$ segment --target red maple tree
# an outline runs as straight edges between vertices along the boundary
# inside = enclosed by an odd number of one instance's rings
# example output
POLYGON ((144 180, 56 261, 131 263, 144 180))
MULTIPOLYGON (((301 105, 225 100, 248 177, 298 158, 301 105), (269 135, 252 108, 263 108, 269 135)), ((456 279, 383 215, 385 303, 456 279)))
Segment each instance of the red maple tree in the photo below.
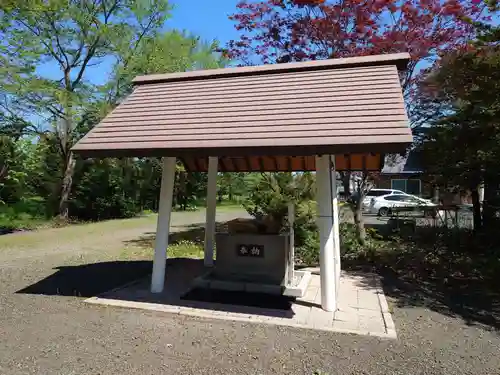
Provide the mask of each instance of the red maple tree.
POLYGON ((236 29, 241 32, 239 40, 230 41, 224 51, 228 58, 236 60, 245 65, 265 64, 400 52, 409 52, 412 59, 402 81, 406 94, 410 94, 411 88, 420 66, 434 62, 440 53, 464 45, 474 37, 474 29, 467 20, 487 20, 488 16, 483 9, 487 6, 478 0, 327 0, 244 0, 237 4, 237 12, 229 17, 236 22, 236 29))

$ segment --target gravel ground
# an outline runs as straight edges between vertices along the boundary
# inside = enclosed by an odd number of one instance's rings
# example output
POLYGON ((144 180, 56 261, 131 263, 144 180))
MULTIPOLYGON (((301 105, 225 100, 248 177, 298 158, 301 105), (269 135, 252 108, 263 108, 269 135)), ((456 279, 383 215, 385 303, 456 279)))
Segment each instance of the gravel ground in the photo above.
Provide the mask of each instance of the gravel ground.
MULTIPOLYGON (((443 312, 439 313, 424 307, 407 307, 394 303, 394 317, 399 337, 397 341, 350 335, 318 332, 280 327, 225 322, 135 310, 100 307, 83 303, 82 290, 75 291, 75 297, 64 284, 78 281, 80 285, 97 285, 97 290, 108 288, 116 281, 113 276, 96 278, 83 271, 94 269, 98 266, 77 267, 81 265, 100 264, 118 259, 126 242, 154 229, 154 220, 139 219, 136 223, 124 222, 100 225, 107 230, 99 231, 99 223, 89 229, 84 226, 77 229, 66 228, 39 233, 18 234, 14 236, 29 236, 18 240, 0 238, 0 374, 197 374, 311 374, 318 369, 327 374, 489 374, 500 374, 500 334, 487 326, 466 325, 462 319, 443 312), (68 267, 62 277, 53 277, 61 266, 68 267), (72 279, 64 279, 72 270, 79 270, 72 279)), ((174 213, 172 225, 180 227, 203 221, 203 213, 174 213)), ((237 211, 222 214, 218 219, 225 220, 238 215, 237 211)))

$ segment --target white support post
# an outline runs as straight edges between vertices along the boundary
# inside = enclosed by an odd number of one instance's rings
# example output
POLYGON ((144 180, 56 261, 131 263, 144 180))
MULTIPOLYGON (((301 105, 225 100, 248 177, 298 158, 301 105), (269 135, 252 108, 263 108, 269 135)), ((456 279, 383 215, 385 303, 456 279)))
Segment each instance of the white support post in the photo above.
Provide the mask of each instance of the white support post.
POLYGON ((288 203, 288 212, 289 234, 289 255, 288 259, 289 263, 288 274, 288 284, 294 287, 294 280, 295 276, 294 271, 295 262, 294 235, 294 228, 295 210, 294 203, 288 203))
POLYGON ((175 181, 176 157, 165 157, 162 162, 162 175, 160 192, 159 209, 157 223, 157 227, 155 243, 155 247, 151 285, 151 293, 161 293, 164 288, 168 241, 169 239, 170 220, 172 207, 174 183, 175 181))
POLYGON ((207 267, 212 267, 214 263, 214 244, 216 221, 216 217, 217 179, 218 157, 209 157, 208 164, 208 177, 207 186, 206 209, 205 243, 204 252, 204 265, 207 267))
POLYGON ((338 289, 340 285, 341 263, 340 256, 340 245, 339 224, 340 220, 339 213, 338 199, 337 178, 335 159, 335 155, 331 155, 331 168, 330 166, 331 179, 332 204, 333 208, 333 221, 334 237, 333 241, 334 245, 335 261, 335 266, 336 286, 335 290, 337 296, 338 294, 338 289))
POLYGON ((323 309, 327 311, 335 311, 336 307, 336 291, 335 260, 334 237, 332 197, 330 171, 330 155, 316 156, 316 173, 318 216, 317 221, 319 230, 320 240, 320 274, 321 296, 321 304, 323 309))

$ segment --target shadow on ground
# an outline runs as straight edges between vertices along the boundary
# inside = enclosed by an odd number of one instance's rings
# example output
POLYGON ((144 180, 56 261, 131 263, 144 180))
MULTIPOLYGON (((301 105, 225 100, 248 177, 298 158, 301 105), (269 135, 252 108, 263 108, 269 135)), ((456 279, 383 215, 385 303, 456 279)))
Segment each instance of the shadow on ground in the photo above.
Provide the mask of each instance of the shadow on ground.
MULTIPOLYGON (((253 305, 245 307, 245 301, 239 294, 229 293, 213 296, 198 292, 182 298, 191 288, 191 280, 207 271, 203 265, 203 260, 187 258, 168 258, 166 269, 167 276, 164 293, 156 294, 150 293, 150 276, 152 268, 152 261, 123 261, 105 262, 73 266, 61 266, 54 269, 55 273, 37 282, 16 292, 28 294, 92 297, 96 296, 118 300, 137 302, 144 302, 189 307, 199 307, 217 311, 254 314, 256 313, 276 317, 293 318, 293 311, 286 307, 289 302, 287 297, 283 297, 283 301, 278 301, 267 296, 260 297, 255 292, 253 298, 253 305), (219 303, 213 299, 220 299, 219 303)), ((204 224, 200 223, 177 227, 186 230, 171 233, 169 243, 174 244, 184 241, 190 241, 201 245, 204 240, 204 224)), ((154 247, 155 233, 149 232, 136 239, 130 240, 125 244, 147 248, 154 247)), ((225 223, 216 223, 221 226, 225 223)))
MULTIPOLYGON (((51 295, 89 297, 101 294, 135 280, 143 278, 152 272, 152 261, 113 261, 75 266, 61 266, 55 268, 55 273, 38 282, 18 291, 17 293, 51 295)), ((171 233, 169 243, 174 244, 187 240, 200 244, 204 242, 204 224, 200 223, 178 227, 187 230, 171 233)), ((136 239, 125 241, 125 244, 146 248, 154 248, 155 232, 148 232, 136 239)))
POLYGON ((437 232, 434 228, 424 227, 418 229, 415 235, 404 239, 399 238, 388 245, 387 249, 378 249, 357 259, 343 262, 343 267, 349 270, 360 270, 378 273, 382 278, 385 294, 393 299, 398 307, 425 307, 445 315, 462 318, 469 325, 479 324, 496 329, 500 329, 500 287, 498 275, 500 275, 500 261, 498 244, 491 242, 491 236, 486 238, 464 231, 437 232))
MULTIPOLYGON (((227 293, 223 296, 215 296, 220 299, 218 302, 213 299, 214 296, 207 295, 189 296, 189 292, 198 290, 192 286, 192 280, 196 277, 201 275, 207 271, 203 264, 203 259, 181 258, 169 258, 167 262, 165 287, 163 293, 150 293, 150 280, 148 276, 123 288, 116 289, 99 295, 100 299, 105 298, 130 302, 149 303, 182 307, 200 308, 202 309, 223 312, 233 312, 249 314, 260 314, 275 317, 292 318, 294 314, 291 309, 275 309, 276 301, 271 301, 268 307, 265 300, 261 300, 257 305, 249 306, 244 305, 245 301, 241 297, 241 292, 231 296, 232 292, 227 293)), ((254 299, 259 297, 254 292, 254 299)), ((265 299, 270 300, 267 295, 265 299)))
POLYGON ((114 261, 74 266, 61 266, 55 268, 55 273, 38 282, 20 290, 16 293, 30 294, 53 295, 88 297, 94 296, 105 292, 123 285, 139 278, 143 278, 151 272, 152 265, 152 261, 114 261))
POLYGON ((150 274, 152 265, 151 261, 142 261, 106 262, 74 266, 57 267, 55 273, 38 282, 16 292, 18 293, 29 294, 70 296, 83 297, 91 297, 98 296, 102 299, 106 298, 123 301, 161 304, 182 307, 200 308, 215 311, 265 315, 275 317, 292 318, 294 314, 290 307, 290 299, 286 297, 270 298, 266 296, 259 297, 258 293, 253 293, 250 307, 245 305, 246 301, 239 293, 229 292, 214 296, 203 293, 196 289, 189 293, 192 279, 206 271, 203 265, 203 260, 187 258, 171 258, 167 260, 165 289, 163 293, 156 294, 150 293, 150 274))

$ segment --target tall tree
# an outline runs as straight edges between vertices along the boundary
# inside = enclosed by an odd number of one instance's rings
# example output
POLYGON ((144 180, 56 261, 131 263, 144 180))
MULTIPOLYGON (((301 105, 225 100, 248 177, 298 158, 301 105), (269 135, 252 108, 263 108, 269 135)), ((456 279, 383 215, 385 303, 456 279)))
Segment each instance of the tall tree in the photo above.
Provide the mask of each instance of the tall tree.
POLYGON ((0 14, 0 31, 3 37, 2 50, 2 60, 25 65, 25 68, 17 67, 10 80, 3 83, 3 89, 23 103, 25 110, 33 112, 53 123, 53 132, 57 140, 63 171, 60 189, 59 216, 65 220, 68 216, 68 200, 71 191, 75 160, 70 150, 75 140, 75 130, 84 117, 86 110, 90 104, 99 99, 99 87, 89 79, 89 70, 107 58, 115 58, 125 45, 132 53, 140 47, 144 41, 155 36, 163 25, 168 15, 169 7, 167 0, 32 0, 24 2, 7 2, 0 14), (49 66, 58 66, 58 73, 43 76, 39 69, 49 66))
MULTIPOLYGON (((399 52, 410 52, 411 60, 401 78, 408 111, 413 128, 426 123, 425 112, 420 111, 414 100, 421 69, 438 58, 439 54, 465 44, 476 32, 470 21, 487 21, 483 12, 486 5, 481 3, 474 4, 469 1, 451 0, 266 0, 243 0, 238 5, 238 11, 231 17, 241 34, 239 39, 230 41, 225 52, 228 57, 240 60, 243 64, 268 63, 278 63, 399 52)), ((363 242, 364 226, 359 204, 354 202, 352 206, 357 223, 359 241, 363 242)), ((357 200, 362 200, 371 185, 363 183, 356 188, 357 200)), ((341 178, 346 181, 351 178, 350 172, 343 172, 341 178)), ((370 176, 366 173, 361 176, 359 181, 368 181, 370 176)))
POLYGON ((424 121, 409 99, 415 92, 415 83, 421 68, 436 60, 439 54, 465 44, 474 34, 475 30, 467 20, 481 21, 488 17, 483 13, 485 5, 480 3, 474 4, 469 1, 451 0, 269 0, 263 1, 243 0, 237 5, 238 11, 229 18, 236 22, 236 29, 240 31, 240 38, 229 42, 225 52, 229 58, 241 61, 243 64, 278 63, 399 52, 410 52, 411 60, 402 78, 402 82, 409 112, 414 126, 420 125, 424 121))
POLYGON ((457 185, 471 191, 473 196, 475 229, 481 227, 482 220, 486 226, 492 226, 500 204, 500 169, 498 162, 500 155, 500 45, 492 41, 489 43, 480 43, 465 51, 459 51, 448 55, 428 73, 427 79, 423 82, 421 92, 422 101, 427 102, 429 106, 439 109, 419 148, 424 165, 428 172, 437 176, 438 182, 457 185), (482 214, 477 189, 480 184, 484 184, 484 202, 482 214))
MULTIPOLYGON (((93 161, 78 161, 75 178, 78 183, 72 194, 73 214, 86 219, 118 217, 131 215, 145 209, 154 210, 158 208, 157 203, 161 174, 161 161, 155 158, 149 159, 125 158, 119 160, 93 161)), ((96 124, 132 90, 132 79, 138 75, 214 68, 225 65, 225 60, 215 53, 216 42, 207 43, 192 35, 174 30, 158 33, 153 37, 143 40, 133 55, 128 48, 120 49, 109 80, 101 89, 104 94, 103 99, 87 111, 77 130, 77 138, 81 137, 96 124)), ((176 176, 175 196, 174 203, 184 209, 205 194, 206 174, 186 172, 182 166, 178 165, 176 176)))

